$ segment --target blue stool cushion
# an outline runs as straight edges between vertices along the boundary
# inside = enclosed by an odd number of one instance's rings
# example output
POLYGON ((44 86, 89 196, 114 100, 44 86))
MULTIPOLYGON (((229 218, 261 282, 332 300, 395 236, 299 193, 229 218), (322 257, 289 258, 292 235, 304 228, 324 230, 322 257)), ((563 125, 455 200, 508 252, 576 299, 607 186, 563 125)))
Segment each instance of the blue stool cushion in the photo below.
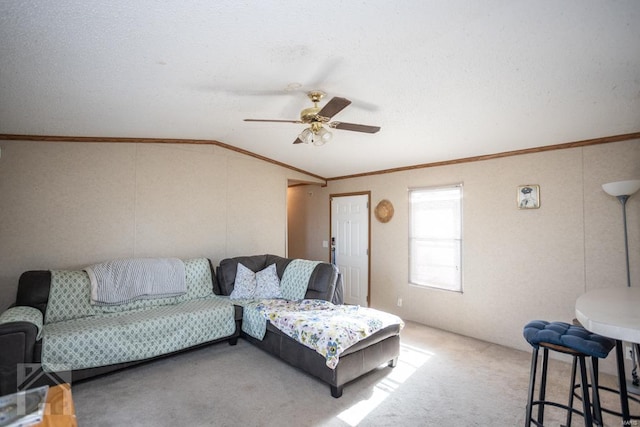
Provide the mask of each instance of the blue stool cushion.
POLYGON ((541 320, 535 320, 528 323, 524 328, 523 333, 524 337, 536 350, 541 342, 563 346, 586 355, 605 359, 615 344, 615 340, 591 333, 581 326, 572 325, 564 322, 549 322, 541 320))

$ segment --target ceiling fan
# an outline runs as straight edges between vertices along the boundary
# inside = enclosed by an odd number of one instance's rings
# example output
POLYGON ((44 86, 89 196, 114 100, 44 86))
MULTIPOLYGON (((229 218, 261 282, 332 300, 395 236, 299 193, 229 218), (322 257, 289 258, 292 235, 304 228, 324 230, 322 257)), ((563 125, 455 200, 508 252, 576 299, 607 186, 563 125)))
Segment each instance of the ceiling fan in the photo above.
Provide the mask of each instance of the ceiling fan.
POLYGON ((300 120, 281 120, 259 119, 244 119, 244 121, 253 122, 270 122, 304 124, 308 124, 310 126, 304 129, 298 136, 293 144, 306 143, 311 143, 318 146, 330 141, 333 134, 324 127, 325 124, 329 128, 368 133, 375 133, 379 131, 380 127, 334 121, 330 121, 332 117, 341 111, 352 102, 348 99, 340 97, 333 97, 322 109, 317 105, 326 94, 318 89, 307 93, 310 100, 314 103, 313 107, 303 109, 300 114, 300 120))

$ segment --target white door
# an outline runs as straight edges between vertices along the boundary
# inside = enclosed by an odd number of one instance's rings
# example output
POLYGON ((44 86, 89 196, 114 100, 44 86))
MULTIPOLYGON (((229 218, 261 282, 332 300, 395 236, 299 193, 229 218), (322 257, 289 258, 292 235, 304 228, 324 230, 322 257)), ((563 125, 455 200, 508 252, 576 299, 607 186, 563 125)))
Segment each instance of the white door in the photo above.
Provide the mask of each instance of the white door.
POLYGON ((369 276, 369 195, 336 196, 331 197, 331 235, 333 248, 334 262, 342 275, 344 286, 344 303, 364 306, 368 306, 369 276))

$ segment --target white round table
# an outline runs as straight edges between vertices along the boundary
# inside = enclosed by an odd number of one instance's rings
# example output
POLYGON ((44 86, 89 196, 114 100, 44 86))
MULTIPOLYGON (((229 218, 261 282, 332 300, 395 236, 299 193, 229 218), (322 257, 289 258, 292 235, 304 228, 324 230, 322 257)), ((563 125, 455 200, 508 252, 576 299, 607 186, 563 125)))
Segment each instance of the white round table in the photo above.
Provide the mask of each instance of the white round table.
POLYGON ((576 318, 586 329, 594 333, 616 340, 616 352, 622 414, 624 425, 630 425, 630 419, 624 362, 623 341, 640 344, 640 288, 628 287, 616 287, 614 288, 605 288, 592 290, 582 295, 576 300, 575 309, 576 318))
POLYGON ((575 305, 576 317, 587 330, 597 334, 618 340, 634 343, 640 343, 640 287, 617 287, 597 289, 589 291, 578 298, 575 305))

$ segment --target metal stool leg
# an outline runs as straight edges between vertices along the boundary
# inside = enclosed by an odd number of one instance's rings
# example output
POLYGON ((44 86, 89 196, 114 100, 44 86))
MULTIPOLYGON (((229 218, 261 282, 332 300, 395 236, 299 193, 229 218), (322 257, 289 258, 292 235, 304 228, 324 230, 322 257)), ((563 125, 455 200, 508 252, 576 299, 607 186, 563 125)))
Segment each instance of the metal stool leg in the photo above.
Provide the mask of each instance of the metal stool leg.
MULTIPOLYGON (((548 365, 548 356, 549 350, 545 347, 543 350, 543 362, 542 369, 541 382, 539 394, 539 401, 544 402, 546 398, 546 384, 548 365)), ((544 421, 544 406, 546 406, 542 403, 538 405, 538 413, 537 420, 540 425, 542 425, 544 421)))
POLYGON ((580 369, 582 394, 584 421, 586 427, 593 427, 593 421, 591 413, 591 405, 589 397, 589 388, 587 376, 586 363, 584 355, 578 355, 580 369))
MULTIPOLYGON (((571 385, 569 393, 568 406, 569 408, 573 408, 574 395, 575 391, 576 379, 577 357, 573 356, 572 368, 571 373, 571 385)), ((572 417, 573 411, 569 410, 567 412, 567 417, 565 427, 571 427, 572 417)))
POLYGON ((592 394, 593 406, 593 416, 595 425, 603 426, 602 413, 600 402, 599 394, 598 363, 598 357, 591 357, 590 371, 591 381, 592 394))
POLYGON ((538 356, 538 349, 534 348, 532 352, 532 359, 531 363, 530 376, 527 405, 526 412, 525 427, 529 427, 531 425, 532 413, 533 400, 535 385, 537 368, 538 356))

